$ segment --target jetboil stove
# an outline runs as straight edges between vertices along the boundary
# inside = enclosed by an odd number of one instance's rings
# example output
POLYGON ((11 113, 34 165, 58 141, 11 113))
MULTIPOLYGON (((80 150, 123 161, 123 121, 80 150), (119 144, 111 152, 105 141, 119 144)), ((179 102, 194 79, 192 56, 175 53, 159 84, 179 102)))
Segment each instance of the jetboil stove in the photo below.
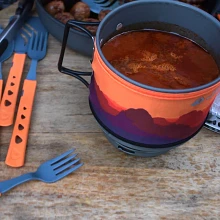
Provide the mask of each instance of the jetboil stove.
MULTIPOLYGON (((108 132, 106 128, 103 127, 101 123, 97 120, 106 137, 111 144, 118 149, 123 152, 131 155, 145 157, 151 157, 160 155, 165 153, 172 149, 173 149, 181 145, 190 139, 191 137, 174 146, 162 148, 152 148, 142 147, 138 145, 129 143, 114 135, 108 132)), ((204 125, 204 127, 209 129, 220 134, 220 92, 219 94, 216 98, 211 108, 208 116, 206 121, 204 125)), ((195 133, 193 136, 196 135, 195 133)))
MULTIPOLYGON (((90 103, 90 108, 96 120, 100 126, 104 133, 104 134, 111 144, 119 150, 127 154, 144 157, 148 157, 157 156, 165 153, 168 151, 181 145, 189 140, 199 132, 204 126, 212 131, 220 133, 220 93, 216 98, 205 121, 197 131, 191 136, 181 140, 174 143, 161 145, 148 145, 130 141, 124 138, 116 132, 114 133, 110 128, 106 126, 100 118, 97 112, 91 102, 90 103)), ((208 13, 215 17, 220 21, 220 0, 180 0, 183 2, 191 4, 204 10, 208 13)), ((62 49, 58 65, 58 69, 63 73, 77 77, 76 76, 75 71, 72 75, 72 71, 68 69, 64 69, 62 65, 65 48, 67 42, 67 38, 68 34, 66 34, 63 42, 62 49)), ((86 84, 84 79, 80 80, 88 86, 88 84, 86 84)), ((77 76, 78 80, 80 78, 78 74, 77 76)), ((97 97, 96 94, 93 98, 97 97)))
MULTIPOLYGON (((137 156, 147 157, 156 156, 163 154, 172 149, 177 147, 187 141, 188 140, 185 140, 181 143, 175 146, 163 148, 149 148, 138 146, 140 145, 131 144, 114 135, 110 133, 99 123, 99 124, 104 132, 104 134, 111 144, 121 151, 125 152, 125 153, 137 156)), ((220 134, 220 93, 219 93, 214 102, 211 108, 208 116, 206 121, 204 125, 204 127, 209 129, 220 134)), ((220 0, 182 0, 182 2, 188 3, 200 8, 211 14, 215 17, 220 21, 220 0)))

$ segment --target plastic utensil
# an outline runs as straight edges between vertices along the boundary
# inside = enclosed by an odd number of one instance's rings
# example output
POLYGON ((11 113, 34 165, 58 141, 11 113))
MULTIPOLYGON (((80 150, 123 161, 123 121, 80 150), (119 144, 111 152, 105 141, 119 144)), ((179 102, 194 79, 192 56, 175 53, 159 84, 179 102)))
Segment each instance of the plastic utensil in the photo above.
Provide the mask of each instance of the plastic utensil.
POLYGON ((9 126, 13 124, 14 116, 16 105, 17 98, 20 85, 21 78, 23 70, 26 57, 26 53, 28 46, 28 42, 32 32, 37 30, 41 31, 42 24, 41 23, 38 17, 30 17, 20 30, 18 31, 17 36, 15 40, 14 54, 13 61, 13 65, 10 70, 6 84, 1 103, 0 108, 0 126, 9 126))
MULTIPOLYGON (((1 101, 2 93, 3 82, 2 73, 2 63, 9 58, 10 58, 13 52, 14 48, 14 41, 12 41, 8 46, 6 50, 4 52, 0 57, 0 99, 1 101)), ((4 29, 0 29, 0 34, 3 30, 4 29)))
POLYGON ((31 180, 39 180, 48 183, 52 183, 57 181, 72 173, 83 165, 83 163, 79 163, 80 159, 81 158, 75 159, 74 159, 77 155, 78 154, 69 155, 73 153, 74 149, 72 149, 55 158, 43 163, 44 164, 40 165, 36 172, 28 173, 22 175, 18 177, 8 180, 0 182, 0 194, 4 193, 18 185, 31 180))
POLYGON ((48 35, 46 31, 45 32, 37 33, 36 35, 33 33, 29 44, 27 54, 32 59, 30 69, 28 73, 27 77, 24 81, 23 88, 23 93, 20 100, 18 111, 11 139, 7 155, 5 162, 8 165, 12 167, 20 167, 24 165, 26 148, 31 117, 32 110, 35 94, 37 82, 36 79, 36 75, 37 65, 38 61, 44 58, 46 54, 47 50, 47 41, 48 35))

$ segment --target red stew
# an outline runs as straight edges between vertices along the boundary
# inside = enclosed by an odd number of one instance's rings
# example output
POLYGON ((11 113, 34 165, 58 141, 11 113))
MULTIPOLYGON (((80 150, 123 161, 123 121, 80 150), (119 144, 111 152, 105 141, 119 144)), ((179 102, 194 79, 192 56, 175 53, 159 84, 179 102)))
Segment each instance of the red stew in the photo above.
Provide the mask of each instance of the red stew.
POLYGON ((176 89, 181 89, 190 88, 202 85, 212 81, 218 77, 220 73, 217 65, 212 56, 199 46, 191 41, 178 35, 159 31, 147 30, 143 30, 139 31, 132 31, 121 34, 114 37, 105 43, 102 47, 102 51, 105 57, 113 67, 126 76, 140 83, 159 88, 176 89))

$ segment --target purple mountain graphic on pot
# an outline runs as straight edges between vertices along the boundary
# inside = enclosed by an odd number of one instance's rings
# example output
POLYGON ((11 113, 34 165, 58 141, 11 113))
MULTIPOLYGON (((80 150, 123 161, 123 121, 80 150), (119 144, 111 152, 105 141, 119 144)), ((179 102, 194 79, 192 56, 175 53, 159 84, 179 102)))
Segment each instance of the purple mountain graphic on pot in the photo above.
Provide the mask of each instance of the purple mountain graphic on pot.
POLYGON ((163 118, 153 118, 146 110, 142 109, 129 109, 123 110, 119 112, 108 104, 113 101, 108 99, 104 93, 100 89, 93 77, 90 84, 90 101, 91 107, 96 118, 107 130, 122 139, 132 142, 149 145, 160 145, 173 143, 187 138, 195 133, 199 130, 204 119, 204 114, 208 114, 208 110, 203 112, 201 111, 192 111, 187 114, 181 116, 174 122, 170 122, 163 118))

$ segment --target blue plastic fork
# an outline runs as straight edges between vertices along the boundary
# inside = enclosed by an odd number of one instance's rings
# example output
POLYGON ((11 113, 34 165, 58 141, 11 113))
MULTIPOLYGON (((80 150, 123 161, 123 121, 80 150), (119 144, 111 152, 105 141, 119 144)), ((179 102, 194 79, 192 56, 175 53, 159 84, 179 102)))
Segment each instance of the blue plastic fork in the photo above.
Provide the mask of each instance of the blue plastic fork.
POLYGON ((48 183, 52 183, 57 181, 72 173, 83 165, 83 163, 79 163, 80 159, 81 158, 74 159, 77 155, 78 154, 69 155, 73 153, 74 149, 72 149, 55 158, 52 159, 40 165, 36 172, 28 173, 22 175, 18 177, 8 180, 0 182, 0 194, 4 193, 18 185, 31 180, 39 180, 48 183))
POLYGON ((103 5, 101 1, 101 5, 99 1, 95 2, 94 0, 82 0, 82 2, 86 3, 90 8, 91 11, 98 14, 101 10, 111 10, 115 9, 115 8, 120 6, 120 5, 119 1, 113 1, 112 3, 110 2, 111 3, 107 2, 108 3, 104 2, 103 5))
POLYGON ((12 135, 7 155, 5 162, 8 165, 12 167, 20 167, 24 165, 26 149, 28 137, 30 123, 35 94, 37 83, 36 77, 37 65, 38 61, 42 59, 46 56, 47 50, 47 44, 48 34, 45 30, 45 32, 32 33, 32 37, 30 38, 29 47, 28 45, 27 55, 32 59, 30 68, 26 78, 23 85, 23 93, 20 99, 17 115, 12 135))

